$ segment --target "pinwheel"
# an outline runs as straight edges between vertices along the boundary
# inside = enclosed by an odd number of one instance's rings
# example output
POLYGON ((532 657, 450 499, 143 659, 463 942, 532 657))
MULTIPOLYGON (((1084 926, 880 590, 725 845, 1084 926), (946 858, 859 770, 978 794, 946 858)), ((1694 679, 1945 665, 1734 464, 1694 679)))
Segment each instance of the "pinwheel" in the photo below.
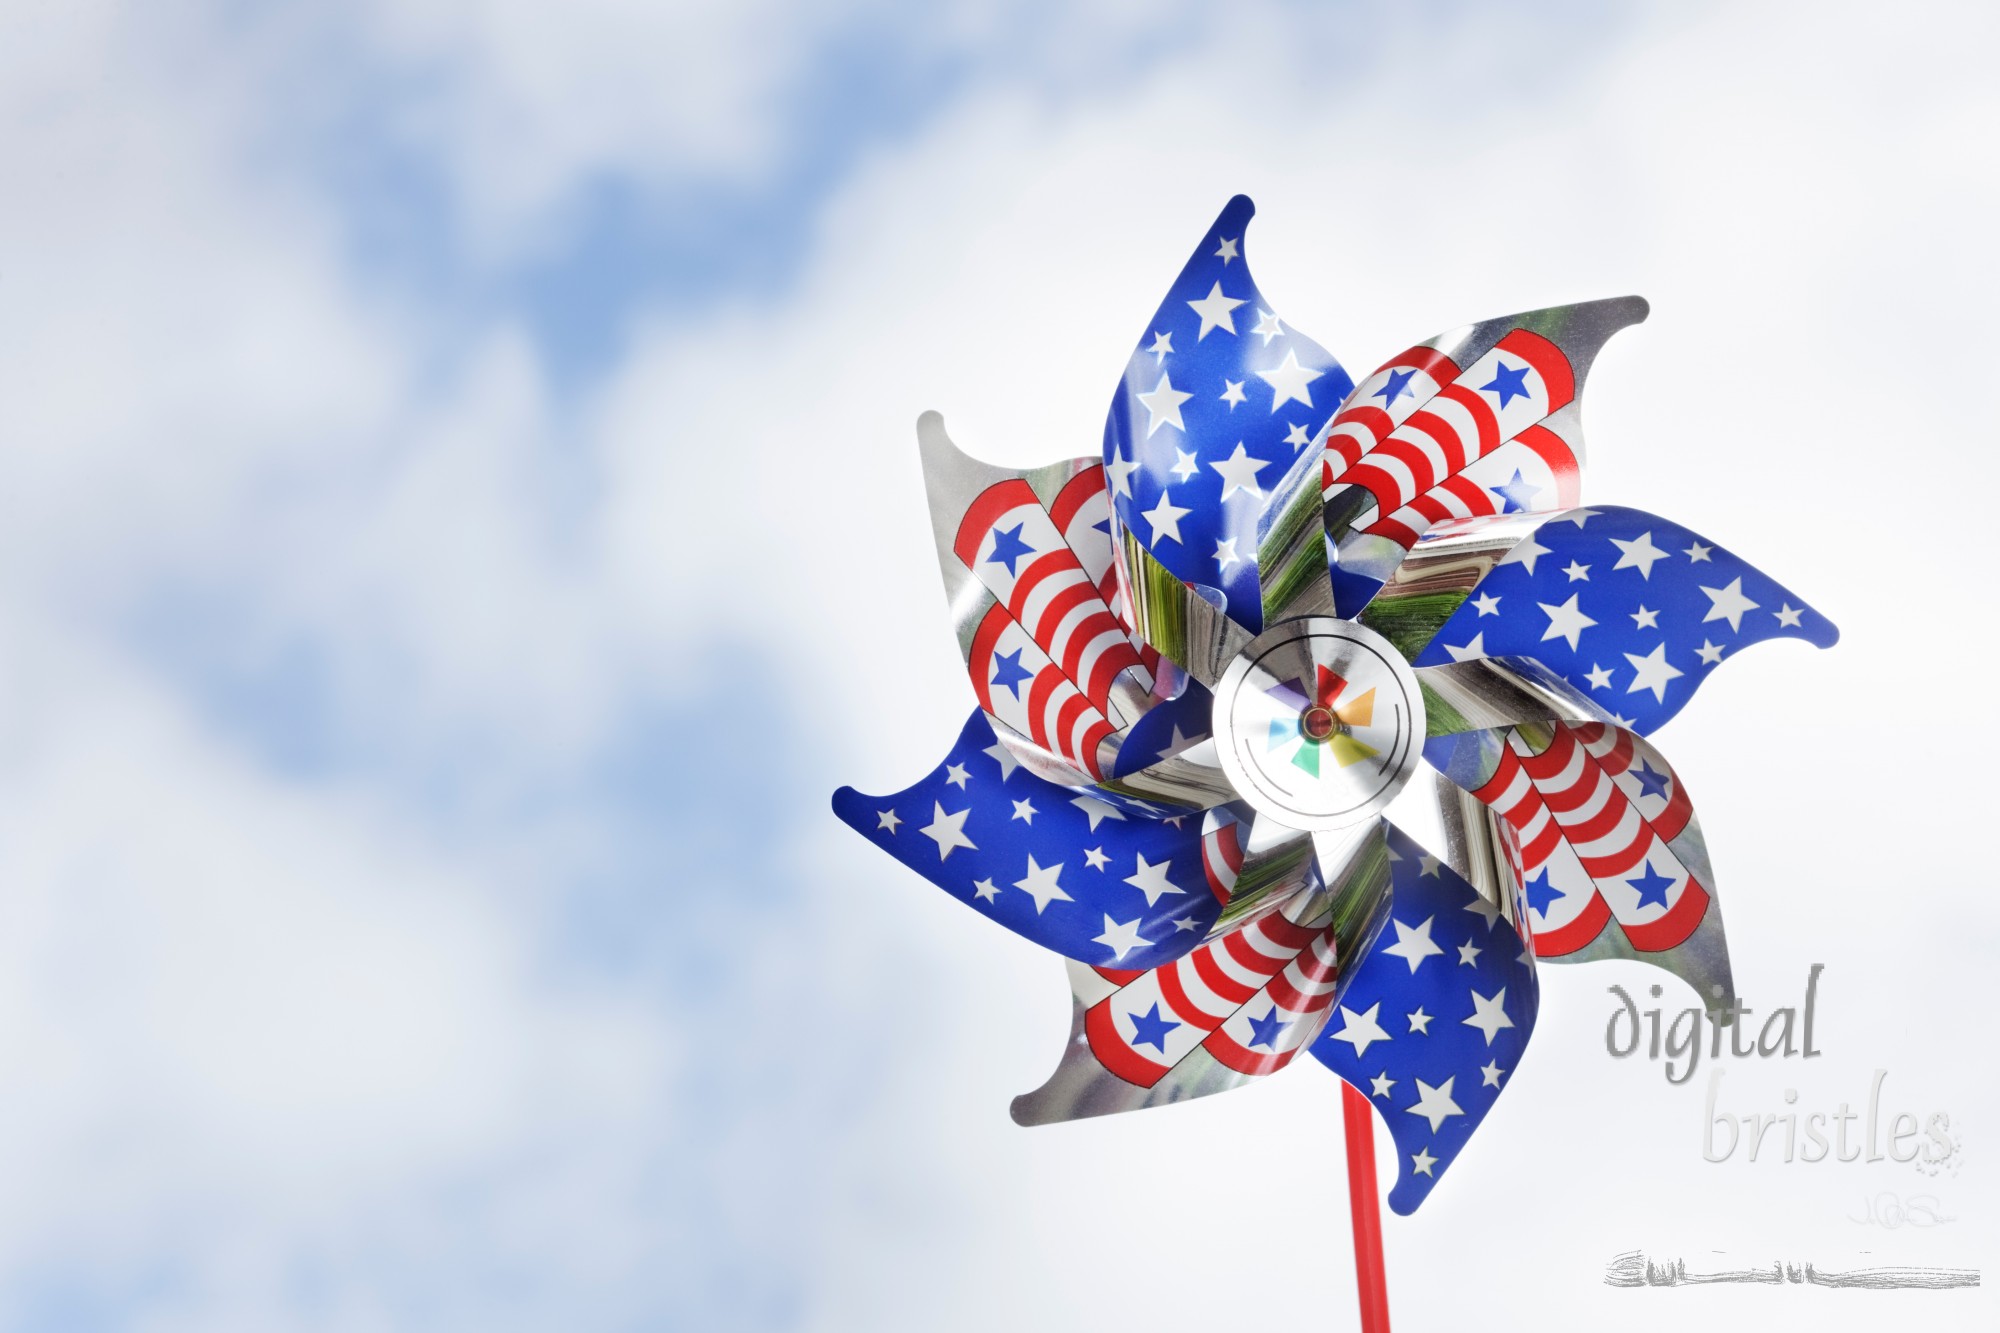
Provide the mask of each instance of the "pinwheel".
POLYGON ((1580 393, 1608 336, 1647 314, 1637 297, 1538 310, 1467 326, 1396 354, 1356 386, 1334 358, 1280 320, 1250 277, 1242 241, 1254 207, 1242 196, 1226 205, 1144 330, 1112 402, 1101 455, 1016 473, 960 453, 935 413, 917 423, 937 554, 977 706, 939 768, 895 795, 834 794, 837 816, 952 896, 1069 961, 1074 1028, 1046 1085, 1014 1100, 1016 1122, 1037 1125, 1205 1096, 1274 1074, 1306 1051, 1342 1078, 1365 1326, 1384 1322, 1370 1113, 1383 1119, 1400 1163, 1389 1206, 1408 1214, 1429 1194, 1512 1078, 1537 1019, 1537 963, 1636 958, 1675 972, 1725 1016, 1733 990, 1714 877, 1687 791, 1647 736, 1674 715, 1720 661, 1773 636, 1831 646, 1837 631, 1800 598, 1706 537, 1637 509, 1580 507, 1580 393), (1446 846, 1427 851, 1382 813, 1427 764, 1446 846))

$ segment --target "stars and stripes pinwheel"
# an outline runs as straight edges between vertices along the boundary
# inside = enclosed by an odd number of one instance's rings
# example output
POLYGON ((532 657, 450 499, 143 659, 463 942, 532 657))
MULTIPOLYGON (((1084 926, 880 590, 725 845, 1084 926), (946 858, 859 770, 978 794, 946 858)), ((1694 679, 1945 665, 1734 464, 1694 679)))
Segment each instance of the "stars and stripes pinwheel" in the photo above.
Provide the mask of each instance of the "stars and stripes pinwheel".
MULTIPOLYGON (((1733 999, 1716 884, 1688 792, 1647 736, 1681 709, 1712 669, 1754 642, 1783 635, 1831 646, 1837 630, 1796 595, 1708 538, 1638 509, 1580 506, 1580 393, 1600 346, 1648 310, 1632 297, 1527 312, 1467 326, 1398 353, 1356 385, 1335 358, 1280 320, 1249 274, 1243 243, 1252 203, 1230 201, 1145 327, 1112 401, 1101 455, 1015 473, 958 451, 934 412, 917 423, 938 557, 977 707, 937 770, 892 796, 835 793, 837 816, 950 895, 1069 961, 1075 1027, 1047 1084, 1015 1100, 1013 1118, 1030 1126, 1220 1093, 1310 1056, 1344 1079, 1359 1249, 1375 1222, 1370 1110, 1386 1125, 1401 1166, 1388 1203, 1408 1214, 1430 1193, 1513 1077, 1537 1019, 1537 965, 1615 957, 1649 961, 1686 979, 1718 1013, 1733 999), (1427 851, 1382 815, 1427 763, 1447 846, 1427 851)), ((1380 1301, 1379 1254, 1362 1260, 1364 1313, 1380 1301)))

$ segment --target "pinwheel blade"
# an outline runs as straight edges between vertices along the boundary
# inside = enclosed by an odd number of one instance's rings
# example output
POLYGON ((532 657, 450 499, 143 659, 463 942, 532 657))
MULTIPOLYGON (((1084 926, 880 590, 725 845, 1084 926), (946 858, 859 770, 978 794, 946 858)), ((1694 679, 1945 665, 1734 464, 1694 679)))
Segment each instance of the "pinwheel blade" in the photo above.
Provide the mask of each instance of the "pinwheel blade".
POLYGON ((1827 648, 1838 639, 1837 628, 1802 599, 1739 557, 1690 530, 1640 510, 1609 506, 1464 524, 1421 541, 1361 617, 1422 667, 1489 658, 1529 659, 1567 682, 1621 724, 1649 734, 1675 715, 1718 664, 1756 642, 1790 636, 1827 648))
POLYGON ((1576 503, 1583 453, 1576 405, 1594 358, 1613 332, 1646 318, 1647 304, 1638 297, 1623 297, 1526 312, 1468 326, 1398 354, 1359 385, 1329 426, 1324 442, 1324 525, 1335 554, 1333 577, 1339 614, 1357 614, 1420 538, 1439 523, 1576 503))
POLYGON ((1469 733, 1430 742, 1426 755, 1466 796, 1441 803, 1470 878, 1518 885, 1537 956, 1546 961, 1582 962, 1605 957, 1649 962, 1687 980, 1711 1012, 1727 1012, 1734 990, 1714 877, 1694 807, 1678 775, 1654 747, 1631 730, 1598 723, 1548 723, 1469 733))
POLYGON ((1539 994, 1532 953, 1513 927, 1512 900, 1493 901, 1405 834, 1384 822, 1383 842, 1390 874, 1376 932, 1345 956, 1333 1013, 1312 1046, 1313 1054, 1369 1100, 1394 1141, 1401 1170, 1387 1202, 1400 1215, 1415 1211, 1467 1143, 1517 1069, 1538 1014, 1539 994))

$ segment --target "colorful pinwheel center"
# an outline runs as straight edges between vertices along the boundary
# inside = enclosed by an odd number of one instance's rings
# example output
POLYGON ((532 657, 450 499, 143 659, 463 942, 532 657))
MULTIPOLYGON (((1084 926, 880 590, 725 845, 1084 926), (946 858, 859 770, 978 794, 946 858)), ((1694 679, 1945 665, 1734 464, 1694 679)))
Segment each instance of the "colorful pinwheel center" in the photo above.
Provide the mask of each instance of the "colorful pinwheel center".
POLYGON ((1414 771, 1422 732, 1421 694, 1405 661, 1385 640, 1363 626, 1330 617, 1311 617, 1285 622, 1250 643, 1222 675, 1212 717, 1222 763, 1237 792, 1261 812, 1293 829, 1322 830, 1347 826, 1374 813, 1392 800, 1414 771))

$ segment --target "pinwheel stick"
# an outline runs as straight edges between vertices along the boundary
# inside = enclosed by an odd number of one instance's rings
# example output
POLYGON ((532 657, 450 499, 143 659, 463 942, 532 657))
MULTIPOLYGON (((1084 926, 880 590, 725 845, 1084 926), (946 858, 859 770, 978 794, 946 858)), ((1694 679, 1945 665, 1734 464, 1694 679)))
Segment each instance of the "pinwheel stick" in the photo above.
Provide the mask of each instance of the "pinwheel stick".
POLYGON ((1355 1088, 1343 1082, 1343 1109, 1353 1236, 1362 1333, 1390 1333, 1372 1126, 1373 1113, 1367 1099, 1355 1088))

